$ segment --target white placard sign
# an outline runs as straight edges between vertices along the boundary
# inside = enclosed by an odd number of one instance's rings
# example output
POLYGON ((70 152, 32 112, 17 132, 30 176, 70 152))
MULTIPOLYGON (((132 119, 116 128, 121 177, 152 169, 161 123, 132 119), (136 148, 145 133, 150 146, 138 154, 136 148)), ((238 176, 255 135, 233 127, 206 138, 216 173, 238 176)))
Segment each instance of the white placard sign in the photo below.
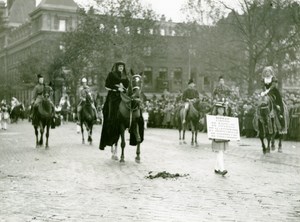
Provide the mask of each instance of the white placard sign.
POLYGON ((207 126, 208 138, 215 139, 221 139, 235 141, 241 140, 240 139, 239 123, 238 118, 234 117, 220 116, 210 115, 206 115, 207 121, 207 126))

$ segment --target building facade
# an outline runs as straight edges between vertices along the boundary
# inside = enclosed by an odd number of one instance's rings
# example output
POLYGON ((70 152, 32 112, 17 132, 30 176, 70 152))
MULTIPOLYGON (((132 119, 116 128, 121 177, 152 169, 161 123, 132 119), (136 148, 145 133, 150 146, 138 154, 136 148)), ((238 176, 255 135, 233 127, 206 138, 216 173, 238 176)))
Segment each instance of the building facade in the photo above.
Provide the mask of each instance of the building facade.
MULTIPOLYGON (((6 4, 0 0, 0 10, 4 12, 4 20, 6 24, 5 30, 0 33, 0 96, 8 99, 14 96, 25 102, 30 101, 31 95, 31 88, 19 81, 20 72, 18 69, 19 64, 34 52, 33 48, 49 44, 60 38, 62 33, 76 29, 79 21, 78 16, 78 5, 72 0, 43 0, 38 3, 34 0, 9 0, 6 4)), ((186 41, 185 37, 176 35, 176 23, 161 18, 159 29, 154 32, 167 40, 166 51, 163 55, 157 57, 152 55, 151 48, 145 50, 143 59, 145 64, 144 73, 144 91, 147 93, 161 93, 165 90, 172 92, 177 92, 184 89, 187 85, 188 80, 191 76, 196 83, 199 91, 206 90, 210 90, 211 84, 204 75, 200 65, 199 61, 195 61, 193 53, 190 49, 186 48, 176 53, 176 45, 181 41, 186 41)), ((58 78, 54 80, 56 89, 60 88, 64 85, 63 80, 58 78)), ((56 98, 60 95, 62 90, 58 89, 56 98)), ((50 53, 45 49, 41 49, 45 51, 45 56, 50 53)), ((98 88, 98 90, 104 92, 105 88, 98 88)), ((46 81, 50 81, 49 76, 46 76, 46 81)), ((36 73, 31 74, 36 76, 36 73)))

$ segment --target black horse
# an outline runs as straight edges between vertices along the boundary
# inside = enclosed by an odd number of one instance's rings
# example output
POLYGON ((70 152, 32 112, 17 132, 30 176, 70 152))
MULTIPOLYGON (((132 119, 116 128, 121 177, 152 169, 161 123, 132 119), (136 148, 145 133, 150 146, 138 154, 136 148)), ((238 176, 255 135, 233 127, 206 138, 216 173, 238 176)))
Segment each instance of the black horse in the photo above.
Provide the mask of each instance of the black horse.
POLYGON ((39 103, 38 107, 34 108, 33 113, 34 111, 34 113, 32 121, 32 125, 34 126, 36 138, 36 145, 37 149, 38 147, 43 145, 43 136, 45 128, 46 128, 46 139, 45 148, 49 148, 48 142, 50 126, 51 126, 53 113, 54 111, 52 105, 50 101, 50 94, 52 90, 50 86, 45 86, 43 92, 43 98, 41 102, 39 103), (38 139, 39 133, 38 134, 38 129, 40 129, 40 139, 38 139))
POLYGON ((80 116, 80 123, 82 138, 82 144, 86 143, 85 142, 84 133, 84 127, 83 127, 84 125, 86 129, 88 134, 88 141, 91 146, 92 142, 92 136, 93 126, 95 122, 95 115, 96 115, 92 106, 93 101, 91 95, 87 93, 86 100, 82 102, 82 108, 79 114, 80 116))
POLYGON ((19 118, 24 119, 25 108, 24 107, 22 103, 21 103, 17 105, 11 110, 10 116, 11 120, 11 123, 17 123, 19 118))
POLYGON ((192 147, 193 145, 198 146, 197 139, 197 137, 199 129, 199 122, 201 115, 200 116, 201 108, 201 104, 199 99, 194 99, 190 101, 189 102, 189 107, 186 113, 186 121, 183 125, 184 106, 180 107, 181 108, 177 110, 175 119, 176 123, 179 133, 179 143, 182 144, 182 143, 186 144, 185 137, 185 131, 191 129, 192 134, 191 143, 192 147))
MULTIPOLYGON (((124 150, 126 145, 125 138, 125 130, 128 129, 130 134, 130 140, 129 144, 133 146, 137 146, 136 152, 136 156, 135 161, 140 164, 140 144, 142 143, 144 135, 144 119, 143 121, 141 106, 142 102, 141 79, 141 75, 135 74, 130 77, 130 84, 127 92, 121 93, 121 101, 119 105, 118 118, 119 130, 119 134, 121 138, 121 145, 122 151, 121 155, 120 162, 125 162, 124 157, 124 150)), ((117 142, 112 148, 113 159, 118 159, 116 155, 117 151, 117 142)))
POLYGON ((253 121, 253 124, 257 131, 262 144, 263 154, 270 153, 270 144, 273 151, 275 148, 275 137, 278 135, 279 142, 278 147, 278 152, 282 152, 282 139, 283 135, 287 133, 288 125, 288 119, 289 119, 286 105, 284 103, 284 111, 285 125, 282 129, 279 120, 279 116, 274 107, 276 105, 272 101, 267 95, 261 98, 256 109, 256 114, 253 121), (264 141, 265 137, 267 140, 267 147, 264 142, 264 141))

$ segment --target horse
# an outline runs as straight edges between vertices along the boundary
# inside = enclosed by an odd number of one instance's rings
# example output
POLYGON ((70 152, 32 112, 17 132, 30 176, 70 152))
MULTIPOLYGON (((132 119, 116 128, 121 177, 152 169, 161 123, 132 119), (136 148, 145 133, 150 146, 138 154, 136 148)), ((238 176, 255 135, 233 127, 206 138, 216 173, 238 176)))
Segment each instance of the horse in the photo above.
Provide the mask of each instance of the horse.
POLYGON ((187 129, 191 129, 192 134, 191 143, 192 147, 193 145, 198 146, 197 140, 197 136, 199 128, 199 121, 201 116, 200 114, 201 108, 201 104, 199 99, 192 99, 194 100, 189 100, 189 107, 186 113, 186 121, 187 122, 183 123, 184 113, 184 106, 181 107, 177 110, 175 120, 177 124, 176 123, 179 133, 179 144, 186 144, 185 137, 185 132, 187 129))
POLYGON ((61 114, 63 118, 63 120, 64 122, 68 122, 69 120, 69 118, 70 110, 68 101, 66 100, 61 106, 61 114))
POLYGON ((95 120, 95 115, 96 115, 93 108, 92 107, 93 100, 91 94, 89 93, 87 93, 86 98, 86 100, 82 102, 82 108, 79 114, 80 116, 80 125, 82 137, 82 144, 85 144, 84 131, 84 127, 83 127, 84 125, 86 129, 88 134, 88 141, 91 146, 92 144, 92 135, 93 127, 95 120))
MULTIPOLYGON (((125 130, 128 129, 130 134, 130 145, 136 146, 136 154, 135 161, 140 164, 140 144, 142 143, 144 135, 144 121, 142 115, 141 105, 142 103, 141 80, 141 74, 133 74, 130 78, 130 82, 128 90, 120 93, 121 97, 121 101, 119 105, 119 108, 117 116, 119 127, 119 138, 121 138, 121 146, 122 150, 121 155, 120 162, 123 163, 125 162, 124 154, 124 150, 126 145, 125 138, 125 130)), ((112 147, 112 159, 118 160, 117 153, 117 148, 118 140, 112 147)))
POLYGON ((22 118, 23 120, 24 116, 25 109, 22 103, 21 103, 17 105, 11 110, 10 116, 11 120, 11 123, 17 123, 19 118, 22 118))
POLYGON ((50 94, 52 90, 53 89, 49 86, 45 86, 43 92, 43 97, 41 101, 37 107, 33 109, 34 115, 32 121, 32 125, 34 126, 36 138, 36 148, 43 145, 43 136, 45 128, 46 126, 46 139, 45 148, 49 148, 48 142, 50 126, 51 126, 53 113, 54 111, 52 105, 50 101, 50 94), (38 129, 40 129, 40 139, 38 139, 39 135, 38 134, 38 129))
POLYGON ((256 112, 255 116, 253 120, 253 125, 255 129, 258 133, 259 138, 260 138, 262 146, 263 154, 270 153, 270 144, 272 150, 275 151, 275 138, 278 134, 279 143, 278 144, 278 152, 281 153, 282 151, 282 138, 284 134, 287 134, 288 124, 289 124, 288 120, 289 120, 287 107, 284 102, 284 112, 285 126, 282 128, 279 121, 279 115, 276 110, 274 106, 276 105, 274 103, 269 97, 265 96, 260 99, 258 106, 256 108, 256 112), (265 137, 267 140, 267 147, 264 142, 264 141, 265 137))

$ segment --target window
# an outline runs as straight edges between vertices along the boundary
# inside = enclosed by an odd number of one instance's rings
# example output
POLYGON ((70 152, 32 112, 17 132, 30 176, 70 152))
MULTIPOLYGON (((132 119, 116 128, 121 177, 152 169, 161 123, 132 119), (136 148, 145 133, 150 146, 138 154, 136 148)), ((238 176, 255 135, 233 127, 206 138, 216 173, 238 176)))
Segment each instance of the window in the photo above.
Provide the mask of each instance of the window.
POLYGON ((125 30, 127 34, 130 34, 130 27, 126 26, 128 27, 125 27, 125 30))
POLYGON ((181 81, 182 79, 182 68, 175 68, 174 71, 174 80, 179 81, 177 80, 181 81))
POLYGON ((66 31, 66 20, 60 19, 59 22, 59 31, 66 31))
POLYGON ((138 27, 137 30, 137 34, 141 34, 141 27, 138 27))
POLYGON ((151 51, 152 51, 150 46, 146 47, 144 47, 144 56, 151 56, 151 51))
POLYGON ((154 34, 154 30, 153 29, 149 29, 149 32, 152 36, 154 34))
POLYGON ((145 67, 144 72, 144 78, 143 80, 145 85, 153 84, 152 83, 152 78, 153 72, 151 67, 145 67))
POLYGON ((159 78, 162 79, 167 79, 167 68, 163 67, 159 69, 159 78))
POLYGON ((160 35, 165 36, 165 30, 163 29, 160 30, 160 35))

